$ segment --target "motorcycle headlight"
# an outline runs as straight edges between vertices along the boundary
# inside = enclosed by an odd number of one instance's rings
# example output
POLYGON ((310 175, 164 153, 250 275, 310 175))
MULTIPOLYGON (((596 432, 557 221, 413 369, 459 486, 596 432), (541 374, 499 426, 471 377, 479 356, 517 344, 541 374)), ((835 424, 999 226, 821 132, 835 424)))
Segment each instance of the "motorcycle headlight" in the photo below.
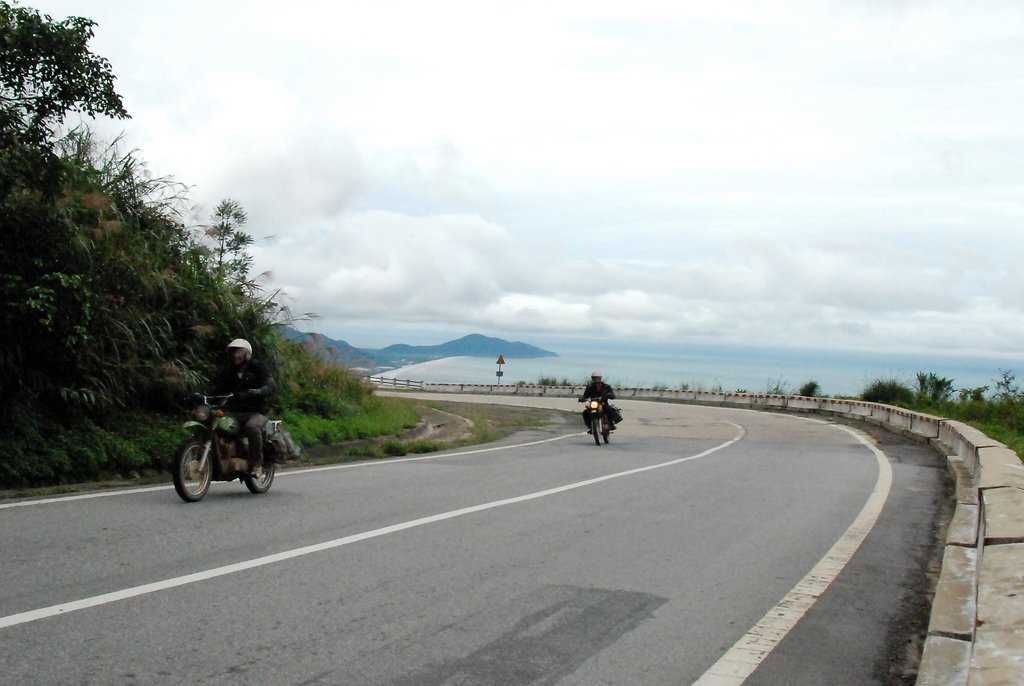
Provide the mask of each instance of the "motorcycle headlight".
POLYGON ((601 404, 597 401, 591 401, 591 409, 594 410, 598 410, 601 404))
POLYGON ((193 418, 200 422, 204 422, 209 419, 210 415, 210 410, 209 406, 203 405, 194 409, 192 413, 193 418))

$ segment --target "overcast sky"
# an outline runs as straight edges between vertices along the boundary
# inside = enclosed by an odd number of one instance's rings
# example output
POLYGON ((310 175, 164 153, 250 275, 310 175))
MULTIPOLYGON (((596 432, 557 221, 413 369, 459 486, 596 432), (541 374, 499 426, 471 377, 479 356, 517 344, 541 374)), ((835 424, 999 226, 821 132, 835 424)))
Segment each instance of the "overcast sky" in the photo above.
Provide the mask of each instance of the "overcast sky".
POLYGON ((170 174, 192 186, 201 221, 220 197, 235 197, 248 209, 257 238, 257 266, 272 273, 267 285, 284 288, 295 310, 321 314, 309 327, 358 344, 430 343, 471 331, 539 340, 566 337, 745 343, 758 345, 1019 355, 1024 334, 1021 228, 1024 212, 1024 3, 895 0, 794 2, 383 2, 52 1, 26 3, 58 17, 79 13, 99 22, 93 49, 110 59, 132 120, 102 129, 125 134, 157 174, 170 174))

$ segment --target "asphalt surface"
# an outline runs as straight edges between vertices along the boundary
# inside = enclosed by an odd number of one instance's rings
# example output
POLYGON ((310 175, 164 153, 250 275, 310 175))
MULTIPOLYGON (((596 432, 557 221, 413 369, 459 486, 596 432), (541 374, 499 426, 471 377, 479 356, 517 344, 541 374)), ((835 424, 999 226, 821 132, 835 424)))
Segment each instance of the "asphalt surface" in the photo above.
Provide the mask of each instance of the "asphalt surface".
MULTIPOLYGON (((268 495, 252 496, 238 483, 216 486, 202 503, 186 505, 168 490, 0 510, 0 622, 4 617, 369 532, 374 536, 277 562, 0 629, 0 682, 9 683, 215 683, 443 685, 496 684, 686 684, 695 681, 815 565, 850 525, 873 490, 879 470, 874 455, 844 430, 792 416, 668 404, 621 401, 626 420, 608 446, 597 447, 586 434, 524 447, 313 472, 279 478, 268 495), (674 461, 666 466, 590 483, 592 479, 674 461), (676 461, 721 447, 695 460, 676 461)), ((749 684, 910 684, 927 610, 928 567, 935 562, 935 538, 947 517, 948 483, 940 457, 923 447, 878 431, 876 437, 893 465, 894 485, 877 524, 837 580, 751 676, 749 684)), ((507 446, 570 434, 580 427, 557 426, 514 435, 499 444, 507 446)), ((549 399, 501 399, 576 410, 576 403, 549 399)))

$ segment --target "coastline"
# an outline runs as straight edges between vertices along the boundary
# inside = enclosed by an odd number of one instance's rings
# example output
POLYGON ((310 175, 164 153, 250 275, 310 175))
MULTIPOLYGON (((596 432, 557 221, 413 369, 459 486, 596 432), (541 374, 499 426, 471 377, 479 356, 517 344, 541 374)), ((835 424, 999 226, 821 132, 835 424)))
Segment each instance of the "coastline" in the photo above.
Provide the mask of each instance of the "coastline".
MULTIPOLYGON (((972 388, 992 384, 1002 369, 1015 367, 1010 360, 926 356, 846 354, 827 351, 811 355, 796 355, 792 351, 753 350, 748 352, 731 350, 635 350, 580 349, 561 351, 558 357, 528 358, 506 358, 502 384, 535 383, 542 377, 567 379, 574 383, 584 382, 593 370, 600 370, 611 385, 621 387, 664 387, 675 389, 763 392, 777 388, 791 391, 810 380, 818 381, 822 393, 836 395, 859 395, 869 383, 879 378, 895 378, 913 387, 915 375, 918 371, 931 372, 953 379, 957 388, 972 388)), ((372 375, 429 382, 495 384, 497 368, 492 357, 450 356, 380 371, 374 370, 372 375)))

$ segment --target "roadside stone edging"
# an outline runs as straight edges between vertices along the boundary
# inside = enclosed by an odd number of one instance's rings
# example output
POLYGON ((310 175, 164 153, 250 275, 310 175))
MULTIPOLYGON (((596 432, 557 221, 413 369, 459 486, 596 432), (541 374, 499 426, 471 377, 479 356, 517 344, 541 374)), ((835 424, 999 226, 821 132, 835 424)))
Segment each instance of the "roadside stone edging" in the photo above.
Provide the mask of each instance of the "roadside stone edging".
MULTIPOLYGON (((868 422, 928 444, 947 458, 947 466, 956 479, 956 508, 947 535, 942 567, 932 606, 932 612, 917 681, 918 686, 958 685, 981 686, 1024 685, 1024 466, 1016 452, 965 423, 883 404, 854 400, 783 395, 634 388, 618 390, 619 398, 766 410, 832 414, 868 422)), ((419 390, 430 392, 563 397, 576 397, 584 391, 583 386, 437 384, 424 382, 419 390)))

